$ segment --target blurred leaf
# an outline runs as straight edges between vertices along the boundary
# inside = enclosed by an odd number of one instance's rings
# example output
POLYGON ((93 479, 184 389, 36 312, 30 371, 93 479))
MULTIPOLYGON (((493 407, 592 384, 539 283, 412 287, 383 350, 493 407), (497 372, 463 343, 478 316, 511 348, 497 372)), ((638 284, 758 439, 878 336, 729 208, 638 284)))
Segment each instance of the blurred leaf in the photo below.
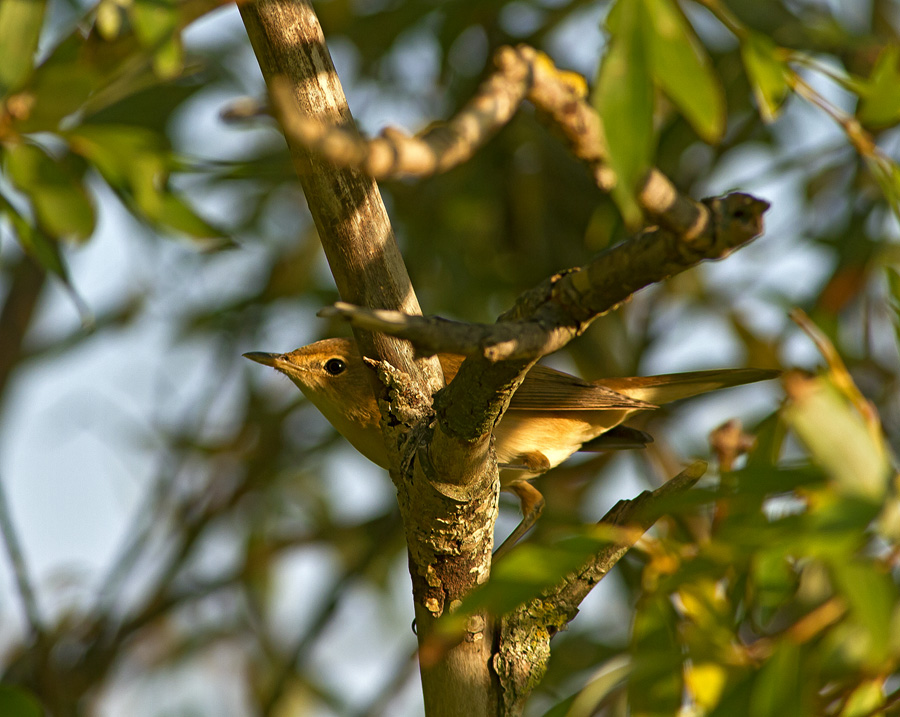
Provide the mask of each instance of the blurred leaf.
POLYGON ((887 266, 885 268, 890 296, 889 304, 893 312, 893 322, 895 333, 895 339, 899 350, 900 348, 900 273, 893 267, 887 266))
POLYGON ((619 531, 602 524, 585 529, 581 535, 569 536, 551 544, 526 543, 516 547, 495 566, 488 583, 480 587, 467 597, 457 614, 466 615, 485 610, 494 615, 502 615, 539 596, 541 592, 552 587, 580 567, 601 548, 611 543, 619 531))
POLYGON ((632 669, 628 683, 628 693, 632 716, 676 714, 681 704, 684 686, 683 665, 684 656, 677 638, 677 627, 678 617, 667 596, 659 595, 645 596, 637 606, 632 633, 632 669))
POLYGON ((758 33, 751 32, 742 40, 741 53, 745 69, 753 90, 761 116, 767 123, 775 120, 789 89, 786 79, 786 74, 789 70, 786 64, 779 56, 779 49, 771 39, 758 33))
POLYGON ((133 0, 128 6, 129 13, 134 27, 135 35, 139 43, 145 47, 154 48, 168 41, 178 27, 178 12, 176 4, 167 0, 133 0))
MULTIPOLYGON (((225 235, 218 229, 214 227, 203 219, 179 196, 168 191, 162 198, 162 204, 159 214, 154 218, 160 223, 166 227, 183 233, 195 239, 224 239, 225 235)), ((223 244, 218 244, 216 248, 223 248, 223 244)))
POLYGON ((858 119, 865 125, 876 128, 891 126, 900 120, 900 46, 892 43, 884 47, 876 61, 861 97, 857 113, 858 119))
POLYGON ((92 162, 110 185, 125 202, 151 223, 165 229, 178 231, 195 238, 223 238, 223 233, 204 220, 180 197, 168 187, 168 175, 173 159, 161 136, 143 127, 98 124, 78 126, 67 134, 71 148, 92 162))
POLYGON ((770 550, 762 550, 754 555, 752 567, 752 583, 754 591, 753 597, 759 613, 759 620, 764 626, 777 611, 792 598, 797 589, 799 579, 790 565, 784 548, 774 548, 770 550))
POLYGON ((900 167, 892 160, 879 154, 864 157, 867 167, 878 184, 895 217, 900 221, 900 167))
POLYGON ((11 181, 27 195, 34 209, 38 225, 51 237, 79 241, 87 239, 93 232, 95 221, 93 202, 83 184, 83 171, 76 167, 71 157, 67 156, 62 159, 53 158, 40 148, 34 145, 22 143, 8 148, 6 152, 6 170, 11 181))
POLYGON ((636 199, 637 187, 651 165, 655 140, 653 124, 653 89, 648 58, 648 45, 655 38, 647 36, 650 26, 643 0, 617 0, 609 15, 608 24, 610 35, 609 47, 602 61, 593 100, 603 122, 609 154, 609 164, 618 178, 612 195, 629 227, 636 228, 642 223, 642 214, 636 199))
POLYGON ((694 701, 706 713, 719 703, 726 685, 728 676, 727 670, 723 665, 713 662, 695 662, 687 666, 686 675, 686 684, 694 701))
POLYGON ((880 678, 865 681, 853 690, 840 713, 840 717, 878 717, 885 713, 878 711, 879 707, 885 704, 885 697, 884 680, 880 678))
POLYGON ((66 285, 70 285, 69 273, 57 242, 48 237, 38 228, 31 225, 7 203, 0 197, 0 214, 5 214, 11 221, 17 240, 24 251, 41 266, 61 279, 66 285))
POLYGON ((109 42, 114 41, 118 36, 123 27, 124 13, 124 9, 120 3, 115 0, 101 0, 96 8, 96 14, 95 27, 102 38, 109 42))
POLYGON ((1 0, 0 5, 0 97, 5 96, 21 88, 28 79, 32 71, 46 6, 46 0, 1 0))
POLYGON ((865 629, 868 639, 865 651, 870 665, 876 668, 895 655, 888 654, 892 642, 897 643, 896 629, 889 629, 894 623, 893 616, 900 597, 897 586, 888 574, 883 573, 875 564, 845 560, 833 560, 830 567, 836 585, 849 604, 851 614, 865 629))
POLYGON ((754 681, 748 707, 749 717, 774 717, 778 715, 789 715, 801 717, 812 714, 807 703, 807 692, 811 681, 807 679, 802 661, 802 648, 787 638, 779 641, 773 654, 763 665, 754 681))
POLYGON ((85 41, 80 32, 76 30, 57 45, 46 59, 36 69, 26 89, 34 98, 34 105, 28 116, 16 125, 21 132, 55 131, 61 120, 81 108, 103 79, 103 72, 85 58, 85 41))
POLYGON ((130 6, 130 12, 137 39, 145 47, 152 51, 154 72, 159 78, 167 79, 179 75, 183 68, 183 53, 178 32, 179 16, 176 4, 159 0, 135 0, 130 6))
POLYGON ((805 378, 797 375, 785 378, 785 387, 790 400, 782 410, 783 418, 809 450, 813 460, 826 470, 842 494, 864 498, 880 504, 890 476, 890 469, 884 445, 876 441, 859 415, 826 378, 805 378))
POLYGON ((725 132, 726 110, 723 90, 706 53, 678 5, 672 0, 644 0, 653 35, 647 42, 653 78, 678 108, 701 138, 710 143, 718 142, 725 132))
POLYGON ((629 673, 631 668, 628 660, 623 655, 604 662, 580 692, 547 712, 543 717, 590 717, 596 714, 599 706, 613 691, 619 688, 629 673))
POLYGON ((184 68, 184 54, 180 39, 173 37, 163 44, 154 52, 153 59, 153 69, 156 75, 162 79, 168 79, 176 77, 180 75, 184 68))
POLYGON ((36 698, 25 689, 8 685, 0 685, 0 715, 7 717, 43 717, 44 711, 36 698))

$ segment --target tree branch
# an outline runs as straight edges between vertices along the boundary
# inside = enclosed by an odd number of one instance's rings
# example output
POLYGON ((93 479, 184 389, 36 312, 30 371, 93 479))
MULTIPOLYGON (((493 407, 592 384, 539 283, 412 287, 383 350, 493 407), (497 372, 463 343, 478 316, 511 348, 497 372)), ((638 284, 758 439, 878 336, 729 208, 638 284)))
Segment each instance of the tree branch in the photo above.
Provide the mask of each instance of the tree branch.
POLYGON ((19 540, 14 527, 6 499, 5 490, 0 481, 0 530, 5 548, 13 570, 17 590, 32 633, 34 638, 40 638, 43 634, 43 624, 37 602, 37 598, 32 586, 19 540))
MULTIPOLYGON (((431 397, 443 382, 438 359, 416 360, 412 346, 387 335, 354 330, 362 354, 373 359, 383 382, 372 380, 382 413, 382 424, 407 537, 419 640, 426 639, 436 618, 488 574, 497 499, 496 465, 484 460, 427 464, 407 457, 417 446, 406 441, 408 433, 426 439, 433 416, 431 397), (466 491, 447 490, 455 483, 465 484, 466 491), (457 479, 462 464, 467 472, 464 480, 457 479)), ((413 316, 421 312, 374 180, 355 169, 340 168, 311 151, 294 136, 287 136, 293 159, 341 297, 347 302, 371 308, 397 310, 413 316)), ((309 0, 258 0, 238 5, 271 94, 279 99, 275 110, 283 126, 289 126, 297 114, 319 125, 342 127, 346 132, 355 133, 350 112, 316 17, 309 0)), ((495 715, 500 686, 489 668, 492 641, 488 630, 451 651, 441 663, 421 670, 426 711, 430 715, 495 715)))
MULTIPOLYGON (((411 137, 396 128, 386 128, 378 138, 365 140, 352 128, 317 122, 293 109, 289 91, 279 88, 273 95, 273 100, 288 139, 335 166, 358 168, 378 180, 408 176, 423 177, 448 170, 469 159, 498 129, 507 124, 525 98, 531 102, 545 122, 561 134, 573 155, 587 164, 598 187, 608 192, 616 185, 617 178, 606 162, 607 152, 605 136, 598 113, 587 100, 587 86, 584 78, 575 73, 559 70, 548 56, 526 45, 502 47, 494 55, 495 72, 483 82, 472 99, 451 119, 411 137)), ((710 217, 701 204, 679 193, 671 182, 658 169, 651 169, 639 188, 638 199, 643 209, 662 226, 680 234, 697 234, 704 231, 710 217)))
POLYGON ((601 253, 584 266, 555 275, 518 298, 513 308, 494 324, 464 323, 436 317, 411 316, 398 311, 375 310, 340 302, 320 310, 319 316, 344 318, 355 326, 400 337, 411 341, 423 356, 443 352, 482 356, 491 361, 530 359, 552 353, 585 330, 594 319, 625 301, 636 291, 694 266, 703 261, 721 259, 756 238, 762 232, 762 214, 769 204, 744 194, 737 193, 705 201, 713 220, 700 235, 681 235, 655 227, 601 253))
POLYGON ((599 521, 598 525, 620 527, 622 539, 600 550, 584 566, 535 600, 520 606, 502 619, 502 637, 495 663, 504 688, 504 714, 520 714, 527 699, 546 671, 550 653, 549 640, 575 617, 584 598, 667 509, 670 499, 689 490, 705 472, 707 465, 705 461, 697 461, 653 492, 645 491, 633 499, 620 501, 599 521))
POLYGON ((702 261, 720 259, 748 243, 762 232, 762 214, 769 205, 748 195, 734 194, 703 201, 713 219, 699 235, 679 234, 655 227, 603 252, 583 267, 554 276, 519 297, 514 306, 494 325, 451 322, 443 319, 405 316, 399 312, 380 312, 339 304, 325 311, 330 315, 341 315, 355 324, 406 338, 416 344, 424 354, 437 351, 469 354, 452 384, 440 395, 437 405, 439 422, 437 435, 446 434, 464 441, 478 440, 492 429, 524 375, 537 358, 557 350, 585 331, 593 320, 629 298, 635 291, 685 270, 702 261))

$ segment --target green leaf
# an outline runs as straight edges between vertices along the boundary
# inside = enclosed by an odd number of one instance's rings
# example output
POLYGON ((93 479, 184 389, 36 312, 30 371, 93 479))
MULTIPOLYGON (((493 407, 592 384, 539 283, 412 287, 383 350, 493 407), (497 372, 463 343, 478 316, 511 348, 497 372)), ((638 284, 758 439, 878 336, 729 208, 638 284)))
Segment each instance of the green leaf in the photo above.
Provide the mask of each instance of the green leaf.
POLYGON ((741 45, 742 60, 754 93, 761 116, 765 122, 774 121, 778 115, 782 104, 788 93, 787 74, 789 70, 786 64, 779 56, 779 49, 772 40, 761 34, 749 33, 744 39, 741 45))
POLYGON ((653 36, 648 43, 652 75, 655 81, 677 107, 701 138, 710 143, 718 142, 723 136, 726 126, 726 112, 724 92, 708 56, 696 37, 689 23, 674 0, 644 0, 653 36))
POLYGON ((198 216, 186 202, 168 187, 169 170, 173 163, 170 151, 159 134, 142 127, 97 124, 80 126, 66 135, 73 150, 93 163, 108 183, 125 202, 150 223, 161 228, 181 232, 195 238, 223 238, 222 232, 198 216))
POLYGON ((773 654, 761 668, 754 682, 748 705, 748 714, 752 717, 774 717, 778 715, 793 715, 799 716, 812 714, 806 707, 806 696, 803 687, 811 682, 804 679, 801 650, 800 646, 785 638, 779 642, 773 654))
POLYGON ((178 10, 176 4, 162 0, 136 0, 130 7, 130 12, 137 39, 145 47, 153 51, 153 69, 158 77, 167 79, 178 76, 183 69, 183 52, 178 31, 178 10))
POLYGON ((880 678, 865 681, 865 682, 852 691, 840 713, 840 717, 870 717, 884 713, 879 712, 878 708, 885 704, 884 680, 880 678))
POLYGON ((19 89, 25 84, 32 72, 47 0, 1 0, 0 5, 0 96, 4 96, 19 89))
POLYGON ((95 224, 95 214, 92 200, 83 184, 83 173, 69 157, 60 160, 53 158, 37 146, 23 143, 9 148, 6 153, 6 169, 13 184, 26 194, 33 207, 37 224, 51 237, 79 241, 87 239, 93 232, 95 224))
POLYGON ((158 47, 168 41, 176 31, 178 26, 178 11, 175 3, 164 0, 135 0, 129 6, 130 16, 134 27, 135 35, 142 46, 150 48, 158 47))
POLYGON ((755 593, 755 604, 760 613, 759 619, 764 624, 783 606, 796 591, 799 579, 791 567, 784 549, 771 549, 757 552, 753 557, 752 574, 752 583, 755 593))
POLYGON ((835 582, 840 592, 848 602, 852 616, 865 630, 868 636, 868 643, 865 650, 869 662, 874 668, 882 665, 889 657, 894 610, 899 597, 897 587, 888 575, 883 573, 874 564, 839 559, 831 561, 831 571, 835 582))
MULTIPOLYGON (((162 196, 162 204, 157 219, 162 224, 169 228, 176 230, 196 239, 219 239, 224 238, 223 233, 204 220, 179 196, 170 192, 168 192, 162 196)), ((217 248, 222 248, 222 244, 216 244, 217 248)))
POLYGON ((632 672, 628 681, 628 692, 631 714, 636 716, 651 715, 676 714, 681 706, 684 684, 683 663, 684 657, 677 636, 678 617, 667 595, 662 594, 646 597, 638 604, 635 615, 632 638, 632 672))
POLYGON ((804 379, 791 396, 792 400, 781 410, 784 419, 808 449, 814 461, 828 473, 840 493, 846 496, 861 498, 879 505, 888 486, 890 467, 884 445, 876 440, 852 405, 823 377, 816 379, 804 379))
POLYGON ((96 69, 82 58, 84 39, 76 32, 56 46, 52 53, 35 71, 28 85, 28 92, 34 97, 34 104, 28 116, 16 126, 20 132, 56 131, 60 121, 82 107, 101 79, 96 69))
POLYGON ((184 55, 182 45, 178 37, 172 37, 158 48, 153 56, 153 66, 154 72, 159 78, 168 79, 178 77, 184 69, 184 55))
POLYGON ((900 273, 892 267, 885 267, 890 295, 890 299, 889 304, 893 312, 893 322, 895 333, 895 338, 898 348, 900 348, 900 273))
POLYGON ((874 66, 863 91, 857 115, 860 122, 869 127, 880 128, 890 126, 900 121, 900 45, 887 45, 880 54, 874 66))
POLYGON ((654 40, 647 35, 650 24, 646 14, 643 0, 618 0, 608 16, 608 27, 611 36, 608 50, 602 61, 593 100, 603 122, 609 154, 609 164, 616 174, 617 182, 611 195, 631 228, 638 228, 642 221, 642 213, 636 199, 637 188, 651 165, 655 141, 653 122, 653 87, 650 71, 647 45, 654 40))
POLYGON ((8 685, 0 685, 0 715, 7 717, 40 717, 44 716, 44 711, 36 698, 25 689, 8 685))
POLYGON ((15 237, 23 251, 30 256, 42 267, 58 276, 67 286, 71 286, 67 267, 57 243, 48 237, 37 228, 29 224, 4 197, 0 194, 0 217, 6 216, 10 221, 15 237))
POLYGON ((895 162, 880 154, 865 156, 866 165, 878 184, 895 217, 900 221, 900 168, 895 162))

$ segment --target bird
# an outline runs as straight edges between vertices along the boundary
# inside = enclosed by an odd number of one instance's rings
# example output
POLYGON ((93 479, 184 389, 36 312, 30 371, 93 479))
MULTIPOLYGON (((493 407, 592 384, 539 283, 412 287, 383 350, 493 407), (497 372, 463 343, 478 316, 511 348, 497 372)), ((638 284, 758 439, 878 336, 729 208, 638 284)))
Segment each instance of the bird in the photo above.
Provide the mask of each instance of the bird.
MULTIPOLYGON (((544 498, 529 480, 561 464, 577 451, 601 451, 644 447, 654 439, 646 433, 622 424, 635 413, 656 409, 660 405, 712 391, 778 377, 780 371, 754 368, 706 370, 644 377, 610 378, 588 381, 537 363, 528 371, 505 412, 493 429, 494 445, 499 466, 501 489, 518 495, 524 519, 495 553, 495 560, 510 549, 535 524, 543 508, 544 498)), ((388 470, 389 460, 380 427, 380 412, 356 342, 347 338, 329 338, 284 353, 248 352, 243 357, 274 368, 289 378, 345 439, 372 462, 388 470)), ((454 379, 465 356, 453 354, 438 354, 446 383, 454 379)))

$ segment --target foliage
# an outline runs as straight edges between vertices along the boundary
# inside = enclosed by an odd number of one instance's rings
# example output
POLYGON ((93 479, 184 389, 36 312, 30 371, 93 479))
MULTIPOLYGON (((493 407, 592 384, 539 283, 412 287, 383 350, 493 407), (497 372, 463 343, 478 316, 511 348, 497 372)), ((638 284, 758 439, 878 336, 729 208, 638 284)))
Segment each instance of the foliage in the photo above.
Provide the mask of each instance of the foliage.
MULTIPOLYGON (((770 390, 757 411, 728 398, 711 412, 748 420, 758 445, 743 463, 720 467, 669 512, 618 566, 567 632, 554 637, 550 669, 530 706, 533 714, 708 714, 875 715, 898 702, 898 516, 893 452, 900 436, 900 274, 897 244, 900 39, 891 0, 877 0, 839 13, 823 3, 743 0, 488 1, 366 3, 335 0, 316 4, 356 113, 369 131, 389 117, 420 124, 460 107, 489 68, 489 53, 504 43, 528 42, 589 77, 620 184, 610 199, 526 108, 470 162, 440 177, 382 187, 412 276, 425 311, 482 321, 494 318, 521 291, 626 236, 639 219, 632 189, 652 164, 696 197, 738 187, 774 201, 768 236, 721 265, 699 269, 648 291, 601 320, 561 358, 587 377, 732 364, 802 366, 816 375, 789 374, 781 408, 770 390), (786 315, 795 306, 809 313, 825 363, 786 315)), ((275 124, 254 114, 240 119, 238 98, 264 91, 232 7, 210 0, 103 0, 91 7, 72 0, 1 0, 0 5, 0 274, 5 296, 0 315, 0 384, 4 441, 21 427, 12 388, 44 366, 65 373, 78 353, 106 344, 136 383, 163 363, 174 386, 195 382, 183 405, 165 401, 178 391, 155 385, 153 404, 125 395, 142 412, 138 440, 95 426, 96 441, 147 474, 116 558, 89 582, 89 598, 69 601, 38 575, 39 604, 6 654, 0 703, 24 715, 34 713, 30 692, 54 715, 92 714, 134 694, 134 714, 226 714, 214 695, 185 692, 159 704, 160 683, 222 654, 236 656, 215 684, 237 691, 227 714, 398 714, 403 686, 414 694, 404 549, 398 519, 376 472, 347 477, 345 448, 300 398, 238 365, 245 350, 285 348, 341 329, 312 322, 312 313, 336 298, 275 124), (82 262, 105 228, 148 258, 110 301, 95 299, 82 262), (364 681, 353 648, 342 651, 343 673, 325 655, 329 644, 353 645, 375 630, 377 677, 364 681), (222 152, 193 146, 207 113, 225 109, 232 122, 216 124, 222 152), (78 298, 83 326, 47 298, 60 281, 78 298), (292 564, 317 560, 316 576, 285 598, 292 564), (162 305, 167 339, 144 328, 159 312, 162 305), (303 620, 278 611, 286 601, 303 605, 303 620)), ((612 536, 587 529, 615 501, 676 474, 688 456, 705 451, 703 413, 678 411, 653 417, 654 446, 638 459, 601 455, 563 466, 538 481, 549 503, 536 531, 479 599, 503 609, 532 596, 612 536), (605 505, 597 487, 604 479, 618 490, 605 505)), ((75 455, 58 478, 73 483, 91 480, 75 455)), ((13 508, 22 503, 8 461, 0 464, 13 508)), ((49 430, 29 438, 36 454, 56 444, 49 430)), ((4 600, 3 621, 18 620, 4 600)))

